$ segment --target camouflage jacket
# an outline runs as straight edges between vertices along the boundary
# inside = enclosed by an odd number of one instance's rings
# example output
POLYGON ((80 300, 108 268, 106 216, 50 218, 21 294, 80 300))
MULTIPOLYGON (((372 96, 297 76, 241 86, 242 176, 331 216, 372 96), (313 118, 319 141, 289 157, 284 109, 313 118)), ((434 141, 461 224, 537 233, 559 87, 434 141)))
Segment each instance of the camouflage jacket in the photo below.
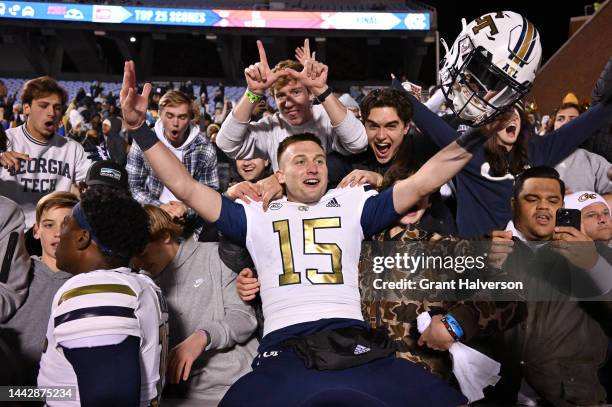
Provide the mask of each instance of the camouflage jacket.
MULTIPOLYGON (((372 238, 374 244, 365 242, 363 247, 359 264, 359 278, 364 318, 374 329, 384 329, 397 346, 397 355, 420 365, 432 372, 446 379, 452 379, 450 353, 437 351, 417 344, 419 336, 416 324, 417 317, 421 312, 440 313, 451 312, 461 324, 465 334, 461 341, 468 342, 476 336, 494 334, 508 329, 526 319, 527 311, 525 302, 463 301, 449 301, 437 297, 436 292, 428 291, 427 298, 406 298, 405 292, 392 299, 381 298, 373 287, 372 280, 377 277, 373 272, 373 258, 377 253, 376 242, 393 242, 392 248, 394 252, 410 252, 416 250, 415 242, 427 243, 428 249, 439 255, 456 256, 475 251, 474 242, 453 236, 429 232, 413 227, 408 227, 398 235, 391 238, 387 231, 382 232, 372 238)), ((425 276, 430 270, 424 270, 425 276)))

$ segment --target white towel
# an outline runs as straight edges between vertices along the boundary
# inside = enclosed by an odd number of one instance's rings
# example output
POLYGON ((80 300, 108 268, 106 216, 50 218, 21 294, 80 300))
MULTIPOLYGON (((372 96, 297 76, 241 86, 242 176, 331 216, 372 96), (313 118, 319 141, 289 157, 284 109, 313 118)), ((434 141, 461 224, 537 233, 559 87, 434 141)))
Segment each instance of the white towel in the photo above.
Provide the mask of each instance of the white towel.
MULTIPOLYGON (((499 381, 500 363, 477 351, 460 342, 455 342, 449 349, 453 363, 453 372, 460 386, 462 392, 468 399, 470 403, 484 398, 483 389, 488 386, 494 386, 499 381)), ((417 327, 420 333, 423 333, 431 323, 431 317, 428 312, 423 312, 417 318, 417 327)))

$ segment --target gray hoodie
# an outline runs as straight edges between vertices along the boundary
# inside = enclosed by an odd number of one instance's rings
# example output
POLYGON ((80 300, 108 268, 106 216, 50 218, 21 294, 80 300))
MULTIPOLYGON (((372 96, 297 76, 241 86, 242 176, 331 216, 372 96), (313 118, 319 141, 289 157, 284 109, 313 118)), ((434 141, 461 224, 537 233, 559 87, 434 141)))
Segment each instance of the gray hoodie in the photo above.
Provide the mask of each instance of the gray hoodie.
POLYGON ((254 311, 251 306, 244 303, 238 296, 235 283, 237 275, 223 264, 218 256, 218 243, 199 243, 189 239, 181 243, 178 253, 173 260, 155 280, 166 297, 169 309, 170 337, 170 349, 187 338, 197 329, 203 329, 209 332, 211 337, 211 346, 194 362, 189 379, 184 387, 185 391, 182 397, 201 400, 201 406, 216 406, 229 388, 236 380, 251 370, 251 363, 257 351, 258 343, 253 336, 257 324, 254 311))
POLYGON ((38 371, 38 366, 43 350, 48 322, 50 317, 52 300, 59 289, 72 275, 62 271, 54 272, 50 269, 37 257, 33 256, 31 266, 33 270, 27 296, 24 303, 6 323, 0 326, 0 334, 16 353, 15 357, 21 362, 21 374, 23 381, 22 385, 36 385, 36 379, 38 371))
MULTIPOLYGON (((0 196, 0 323, 7 321, 22 304, 27 294, 29 275, 30 259, 26 250, 23 230, 25 226, 23 212, 18 204, 7 198, 0 196)), ((1 186, 3 181, 0 181, 1 186)))

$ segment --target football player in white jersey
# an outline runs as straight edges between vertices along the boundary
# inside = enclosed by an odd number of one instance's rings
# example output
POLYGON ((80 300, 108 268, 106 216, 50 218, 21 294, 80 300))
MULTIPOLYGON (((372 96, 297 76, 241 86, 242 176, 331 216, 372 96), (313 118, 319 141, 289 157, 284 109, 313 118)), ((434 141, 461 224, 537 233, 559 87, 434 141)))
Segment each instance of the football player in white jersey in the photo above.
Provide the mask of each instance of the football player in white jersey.
POLYGON ((75 275, 62 286, 54 297, 46 337, 45 349, 41 358, 38 387, 63 386, 64 392, 59 399, 47 398, 47 405, 128 406, 148 406, 155 403, 160 394, 167 348, 167 310, 160 291, 148 277, 134 273, 127 267, 131 258, 142 251, 147 241, 148 219, 145 210, 125 192, 99 185, 85 192, 81 201, 64 220, 56 253, 57 267, 75 275))
MULTIPOLYGON (((467 399, 410 362, 385 357, 366 363, 329 360, 331 367, 313 363, 316 369, 307 369, 308 361, 300 361, 297 353, 281 346, 289 339, 309 338, 313 334, 365 326, 360 309, 360 299, 357 287, 357 266, 362 239, 388 226, 425 196, 436 190, 458 172, 471 157, 471 152, 485 141, 482 133, 468 132, 436 155, 415 174, 379 194, 359 187, 327 191, 327 169, 324 151, 316 136, 305 134, 289 137, 280 144, 277 154, 279 167, 278 181, 285 186, 286 198, 272 203, 266 212, 259 202, 234 203, 208 187, 193 182, 178 160, 160 143, 144 122, 151 85, 145 84, 141 95, 137 95, 134 62, 128 61, 125 66, 121 100, 125 123, 155 172, 173 193, 229 237, 247 246, 259 273, 265 321, 265 331, 254 371, 241 378, 228 392, 221 405, 242 406, 252 402, 253 390, 258 388, 258 402, 267 406, 286 406, 299 400, 308 404, 322 402, 377 405, 412 405, 445 406, 462 404, 467 399)), ((372 340, 371 347, 357 343, 350 356, 368 355, 376 344, 372 340)), ((295 75, 307 81, 307 71, 295 75)))

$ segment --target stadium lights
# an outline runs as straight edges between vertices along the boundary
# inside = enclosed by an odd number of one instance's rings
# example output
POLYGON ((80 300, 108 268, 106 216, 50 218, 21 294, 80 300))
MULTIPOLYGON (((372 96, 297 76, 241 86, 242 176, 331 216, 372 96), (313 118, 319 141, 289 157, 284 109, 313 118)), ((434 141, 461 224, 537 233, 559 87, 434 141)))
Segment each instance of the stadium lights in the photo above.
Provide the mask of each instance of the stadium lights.
POLYGON ((135 43, 136 41, 136 37, 132 36, 130 38, 130 42, 135 43))

